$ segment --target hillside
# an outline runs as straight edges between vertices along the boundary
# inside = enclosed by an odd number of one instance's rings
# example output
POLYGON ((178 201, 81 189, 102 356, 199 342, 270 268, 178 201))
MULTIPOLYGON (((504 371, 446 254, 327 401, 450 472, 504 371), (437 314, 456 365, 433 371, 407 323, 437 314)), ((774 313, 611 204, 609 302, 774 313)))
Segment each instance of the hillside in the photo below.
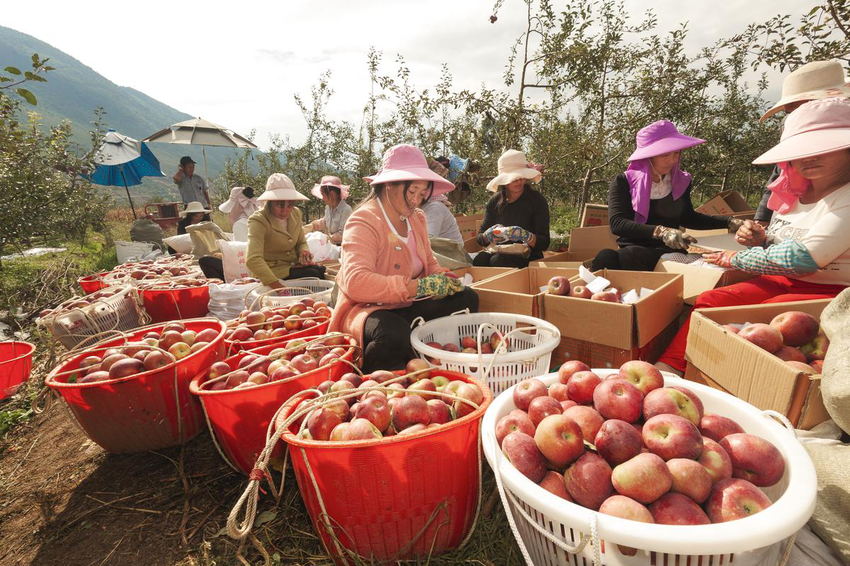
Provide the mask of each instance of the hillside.
MULTIPOLYGON (((49 64, 57 69, 47 74, 45 83, 32 83, 27 86, 38 97, 38 106, 33 109, 42 116, 45 126, 54 125, 67 118, 72 124, 76 141, 84 146, 89 145, 89 132, 96 107, 101 106, 106 110, 105 118, 109 127, 136 139, 141 139, 171 124, 193 117, 160 102, 135 89, 119 86, 73 57, 36 38, 0 25, 0 67, 11 65, 24 69, 30 67, 30 58, 33 53, 50 58, 49 64)), ((166 178, 146 179, 142 185, 131 189, 135 202, 142 203, 151 198, 176 198, 177 191, 170 179, 182 155, 191 155, 199 164, 199 172, 203 174, 201 146, 176 146, 158 143, 149 146, 159 160, 166 178)), ((224 148, 206 148, 209 177, 215 177, 223 168, 224 159, 235 154, 233 150, 224 148)), ((126 203, 125 190, 111 189, 119 203, 126 203)))

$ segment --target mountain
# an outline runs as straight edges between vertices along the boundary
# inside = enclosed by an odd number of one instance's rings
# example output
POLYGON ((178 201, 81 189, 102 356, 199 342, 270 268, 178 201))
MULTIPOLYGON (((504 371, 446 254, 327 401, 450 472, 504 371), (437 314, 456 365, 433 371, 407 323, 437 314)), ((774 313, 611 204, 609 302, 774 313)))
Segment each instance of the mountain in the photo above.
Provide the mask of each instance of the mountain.
MULTIPOLYGON (((39 103, 35 108, 23 103, 25 111, 34 110, 42 116, 45 126, 51 126, 68 119, 72 124, 75 141, 86 148, 90 143, 89 133, 94 119, 94 109, 101 105, 106 111, 105 120, 108 127, 136 139, 142 139, 170 125, 194 117, 158 101, 137 90, 117 85, 73 57, 36 38, 0 25, 0 68, 12 65, 24 70, 29 68, 32 53, 51 58, 48 64, 56 69, 45 74, 46 83, 28 83, 26 87, 36 95, 39 103)), ((142 204, 152 198, 179 199, 177 190, 171 179, 181 156, 190 155, 198 162, 197 171, 203 176, 203 163, 201 147, 156 143, 148 145, 160 162, 165 178, 145 178, 143 184, 130 189, 135 204, 142 204)), ((209 177, 213 178, 222 171, 225 158, 237 155, 232 149, 207 147, 206 152, 209 177)), ((126 194, 123 188, 108 188, 120 203, 126 203, 126 194)))

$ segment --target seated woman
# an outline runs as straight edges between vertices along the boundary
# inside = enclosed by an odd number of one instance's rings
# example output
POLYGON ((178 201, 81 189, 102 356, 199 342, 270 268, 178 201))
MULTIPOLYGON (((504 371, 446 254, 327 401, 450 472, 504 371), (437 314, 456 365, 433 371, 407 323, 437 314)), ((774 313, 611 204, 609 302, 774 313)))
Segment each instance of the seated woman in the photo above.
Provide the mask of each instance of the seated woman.
POLYGON ((485 247, 495 243, 525 243, 530 249, 530 256, 515 254, 479 252, 474 259, 473 265, 478 266, 509 267, 527 267, 530 261, 541 259, 550 242, 550 223, 548 203, 542 194, 531 188, 530 182, 538 182, 542 176, 540 171, 530 167, 524 154, 516 150, 507 150, 498 160, 498 175, 488 183, 487 190, 497 193, 487 201, 483 220, 477 238, 479 244, 485 247))
POLYGON ((189 203, 186 208, 186 209, 180 212, 181 219, 177 225, 177 235, 187 234, 186 230, 187 226, 211 220, 209 215, 212 211, 204 208, 200 202, 195 201, 189 203))
POLYGON ((637 133, 637 148, 629 158, 629 168, 615 178, 608 189, 609 222, 612 233, 617 236, 618 250, 601 250, 593 260, 593 270, 604 269, 643 271, 652 271, 663 254, 685 251, 696 239, 681 232, 680 227, 702 230, 727 228, 736 229, 742 222, 723 216, 712 216, 695 212, 691 200, 691 175, 679 168, 681 150, 701 144, 705 141, 680 134, 673 123, 667 120, 661 120, 643 128, 637 133))
MULTIPOLYGON (((850 147, 850 100, 843 98, 829 98, 806 103, 788 117, 780 143, 755 160, 755 164, 779 164, 781 175, 770 187, 772 193, 768 206, 775 211, 767 231, 754 221, 746 221, 736 233, 736 241, 749 247, 746 251, 705 254, 706 261, 759 275, 755 279, 701 293, 693 308, 729 306, 833 298, 850 284, 850 147)), ((657 364, 661 370, 685 371, 684 356, 689 326, 686 322, 657 364)))
POLYGON ((320 231, 329 235, 332 243, 339 245, 342 241, 342 237, 345 225, 352 212, 350 205, 345 201, 349 194, 349 186, 342 185, 340 178, 335 176, 324 176, 319 183, 314 185, 311 192, 315 197, 321 199, 325 205, 324 218, 317 219, 305 227, 305 231, 320 231))
POLYGON ((329 330, 351 333, 363 348, 362 370, 367 373, 379 369, 401 369, 413 356, 410 340, 410 323, 418 317, 428 320, 449 315, 467 308, 476 313, 478 306, 478 297, 471 289, 465 289, 461 281, 445 274, 445 270, 439 266, 431 251, 425 217, 417 207, 434 193, 444 193, 454 188, 452 184, 429 169, 421 150, 404 144, 392 147, 385 152, 380 172, 367 179, 373 190, 350 216, 342 240, 343 255, 340 271, 336 278, 339 292, 329 330))
MULTIPOLYGON (((463 239, 455 217, 451 212, 449 199, 444 192, 433 196, 421 206, 427 221, 429 236, 452 240, 463 246, 463 239)), ((444 157, 428 163, 431 170, 444 178, 448 177, 449 171, 440 159, 447 161, 444 157)), ((454 191, 455 184, 450 192, 454 191)))
POLYGON ((325 266, 313 265, 303 229, 301 210, 295 207, 295 202, 309 200, 296 190, 291 180, 283 173, 274 173, 268 178, 265 191, 257 200, 265 205, 250 217, 248 223, 249 236, 247 250, 246 266, 264 285, 274 288, 283 288, 282 280, 312 277, 324 279, 325 266))
POLYGON ((223 203, 218 207, 221 212, 228 214, 231 225, 242 219, 247 219, 259 209, 256 198, 254 198, 254 191, 252 187, 232 187, 229 199, 223 203))

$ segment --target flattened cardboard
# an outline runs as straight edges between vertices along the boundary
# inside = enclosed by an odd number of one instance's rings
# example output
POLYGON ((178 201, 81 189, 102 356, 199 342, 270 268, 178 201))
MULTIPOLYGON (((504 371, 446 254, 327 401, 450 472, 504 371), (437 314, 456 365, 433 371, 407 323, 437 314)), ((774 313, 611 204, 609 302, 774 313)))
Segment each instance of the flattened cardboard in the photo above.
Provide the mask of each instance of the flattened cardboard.
POLYGON ((570 232, 569 251, 576 253, 586 253, 596 255, 601 249, 618 249, 616 238, 611 232, 609 225, 599 226, 579 228, 575 228, 570 232))
POLYGON ((744 197, 738 191, 732 190, 728 190, 717 194, 695 210, 698 212, 714 215, 731 215, 737 213, 745 213, 754 212, 744 197))
POLYGON ((601 204, 585 203, 580 223, 580 227, 603 226, 608 226, 608 206, 601 204))
POLYGON ((733 234, 726 232, 725 233, 698 238, 697 247, 709 250, 720 251, 728 250, 733 251, 742 251, 747 249, 746 247, 736 242, 733 234))
POLYGON ((748 280, 756 275, 736 270, 729 270, 684 264, 668 260, 660 260, 653 271, 667 273, 678 273, 683 275, 684 289, 683 294, 684 304, 693 305, 698 295, 702 292, 748 280))
MULTIPOLYGON (((544 294, 542 302, 544 319, 558 327, 563 337, 592 343, 622 350, 629 350, 645 346, 668 326, 679 318, 683 307, 683 277, 679 274, 602 270, 594 274, 610 280, 611 286, 623 291, 644 287, 655 290, 652 294, 630 305, 544 294)), ((571 281, 571 285, 579 284, 580 279, 577 275, 571 281)))
POLYGON ((768 323, 778 314, 793 310, 803 311, 818 317, 831 300, 826 299, 787 303, 703 309, 693 312, 686 351, 686 359, 720 388, 764 410, 774 410, 786 415, 795 426, 813 426, 828 418, 812 375, 797 371, 775 356, 723 328, 723 324, 750 322, 761 322, 768 323))
POLYGON ((543 259, 530 262, 529 267, 536 267, 567 268, 578 269, 579 266, 591 263, 596 254, 587 252, 573 252, 567 251, 545 256, 543 259))
POLYGON ((575 277, 578 273, 578 269, 559 269, 530 267, 510 271, 473 286, 479 297, 479 312, 501 312, 540 317, 540 299, 545 293, 541 292, 540 287, 545 286, 552 277, 559 275, 569 278, 575 277))

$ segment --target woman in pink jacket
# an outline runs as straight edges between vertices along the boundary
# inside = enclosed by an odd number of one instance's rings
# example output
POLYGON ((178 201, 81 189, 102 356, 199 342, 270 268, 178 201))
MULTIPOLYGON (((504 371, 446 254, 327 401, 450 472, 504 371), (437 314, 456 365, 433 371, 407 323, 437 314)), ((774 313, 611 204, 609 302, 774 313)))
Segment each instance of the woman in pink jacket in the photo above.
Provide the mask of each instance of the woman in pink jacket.
POLYGON ((430 247, 426 217, 419 207, 433 195, 450 191, 454 185, 430 170, 422 151, 410 145, 403 144, 392 147, 385 152, 381 169, 375 176, 366 178, 372 188, 371 192, 348 218, 342 240, 342 265, 336 280, 339 292, 330 325, 331 330, 351 333, 363 348, 363 371, 368 373, 378 369, 400 369, 413 357, 410 341, 410 324, 418 317, 428 320, 448 315, 467 308, 472 312, 478 311, 478 296, 470 289, 465 289, 458 279, 447 275, 434 257, 430 247))

